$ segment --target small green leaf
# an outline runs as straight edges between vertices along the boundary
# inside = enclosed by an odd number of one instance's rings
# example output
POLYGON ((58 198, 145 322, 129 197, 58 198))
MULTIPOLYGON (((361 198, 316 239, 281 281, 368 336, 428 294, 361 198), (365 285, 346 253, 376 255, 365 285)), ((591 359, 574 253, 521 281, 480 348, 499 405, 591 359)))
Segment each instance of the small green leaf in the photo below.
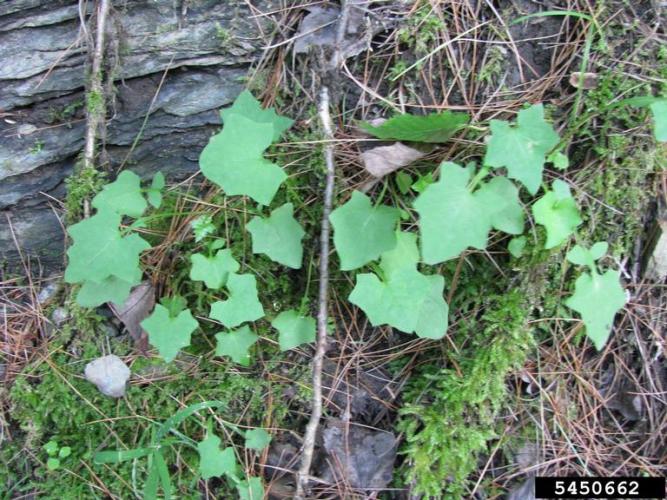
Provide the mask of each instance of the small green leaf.
POLYGON ((47 469, 50 470, 55 470, 59 468, 60 466, 60 460, 56 458, 50 457, 52 458, 48 458, 47 463, 47 469))
POLYGON ((191 226, 195 237, 195 242, 198 242, 202 240, 207 236, 215 232, 216 228, 212 221, 212 215, 206 214, 195 219, 191 222, 191 226))
POLYGON ((407 194, 410 190, 413 183, 413 179, 411 175, 404 172, 398 172, 396 175, 396 184, 399 190, 403 195, 407 194))
POLYGON ((306 233, 293 216, 293 207, 292 203, 287 203, 272 211, 269 218, 255 217, 245 226, 252 236, 252 253, 262 253, 266 255, 272 260, 291 268, 296 269, 301 268, 303 251, 301 241, 306 233))
POLYGON ((148 332, 149 340, 150 344, 157 348, 160 355, 166 362, 171 362, 176 356, 181 348, 189 346, 191 341, 191 333, 198 327, 198 323, 193 317, 189 310, 185 310, 175 317, 170 317, 168 309, 158 303, 150 316, 141 322, 141 326, 148 332))
POLYGON ((360 123, 360 127, 376 138, 429 143, 445 143, 459 130, 469 122, 469 116, 464 113, 446 111, 441 113, 434 113, 422 116, 418 115, 404 114, 395 116, 376 127, 364 122, 360 123))
POLYGON ((569 166, 569 160, 566 155, 559 151, 554 151, 547 157, 547 161, 553 164, 556 169, 562 170, 566 170, 569 166))
POLYGON ((58 453, 59 458, 66 458, 71 455, 71 448, 67 446, 65 446, 60 449, 58 453))
POLYGON ((384 252, 393 248, 396 244, 395 229, 401 213, 396 209, 385 205, 372 206, 370 198, 360 192, 354 191, 350 200, 333 211, 329 217, 334 230, 334 243, 341 262, 341 270, 350 270, 358 268, 376 259, 384 252))
POLYGON ((496 120, 491 120, 490 125, 492 134, 488 143, 484 164, 495 168, 506 167, 509 177, 520 181, 532 195, 536 193, 542 181, 542 174, 546 155, 559 143, 559 137, 552 127, 544 118, 544 110, 542 104, 536 104, 518 113, 517 124, 512 126, 508 121, 496 120))
POLYGON ((190 272, 190 279, 197 281, 203 281, 209 289, 218 289, 225 285, 230 274, 238 271, 240 267, 238 262, 233 257, 231 250, 225 249, 218 251, 214 257, 209 257, 201 253, 193 254, 190 258, 192 266, 190 272))
POLYGON ((582 222, 576 202, 572 197, 568 185, 564 182, 558 179, 552 183, 552 191, 547 191, 544 196, 533 205, 532 210, 535 222, 545 227, 547 232, 547 239, 545 245, 545 249, 550 249, 560 245, 568 239, 582 222))
POLYGON ((239 500, 262 500, 265 495, 263 486, 261 478, 256 477, 252 477, 245 481, 240 481, 237 485, 237 491, 239 495, 239 500))
POLYGON ((496 177, 481 186, 477 191, 472 193, 468 185, 473 173, 472 168, 464 168, 454 163, 444 162, 440 169, 440 179, 426 188, 415 200, 414 206, 420 217, 420 229, 423 260, 429 264, 436 264, 456 257, 469 246, 479 249, 486 248, 489 233, 493 227, 511 234, 519 234, 523 232, 523 210, 519 202, 518 189, 508 180, 502 177, 496 177))
POLYGON ((147 198, 149 203, 155 208, 159 208, 162 203, 162 191, 165 185, 165 178, 163 172, 157 172, 153 177, 152 181, 151 186, 147 191, 147 198))
POLYGON ((270 434, 263 429, 259 428, 248 430, 245 433, 245 447, 249 449, 260 451, 264 449, 268 446, 272 439, 270 434))
POLYGON ((517 258, 521 257, 527 241, 525 236, 519 236, 512 239, 508 245, 508 250, 513 257, 517 258))
POLYGON ((269 205, 278 189, 287 176, 281 168, 263 157, 264 152, 272 142, 274 130, 272 123, 259 123, 235 113, 226 117, 223 131, 212 137, 202 152, 199 160, 201 171, 207 178, 221 187, 229 195, 247 195, 258 203, 265 205, 269 205))
POLYGON ((567 260, 574 264, 586 266, 593 272, 598 271, 594 261, 599 259, 604 255, 605 255, 608 249, 608 242, 597 242, 589 249, 579 245, 575 245, 566 255, 567 260))
POLYGON ((657 141, 667 142, 667 99, 660 99, 650 104, 649 107, 653 116, 654 122, 654 135, 657 141))
POLYGON ((433 176, 434 175, 430 172, 421 176, 413 183, 412 188, 418 193, 424 192, 427 187, 435 182, 433 176))
POLYGON ((226 475, 234 477, 237 473, 237 465, 233 447, 228 447, 220 451, 221 440, 213 434, 209 434, 204 440, 198 443, 197 448, 200 458, 199 470, 203 479, 205 480, 226 475))
POLYGON ((258 299, 257 293, 256 280, 254 276, 249 274, 230 274, 226 285, 229 291, 230 296, 228 300, 215 302, 212 306, 209 317, 218 321, 228 328, 233 328, 245 322, 258 320, 264 316, 264 311, 262 306, 258 299))
POLYGON ((58 451, 59 447, 57 441, 53 440, 49 440, 43 447, 43 448, 47 453, 50 457, 51 456, 55 455, 58 451))
POLYGON ((314 318, 308 317, 300 316, 296 310, 282 311, 270 324, 279 332, 279 343, 281 351, 287 351, 305 343, 309 343, 314 341, 316 336, 316 324, 314 318))
POLYGON ((143 196, 140 184, 140 179, 136 174, 128 170, 121 172, 115 181, 104 186, 101 192, 94 197, 92 201, 92 206, 100 211, 111 211, 121 215, 127 215, 133 217, 140 217, 147 208, 147 203, 143 196))
POLYGON ((151 246, 136 233, 123 237, 119 230, 121 215, 110 211, 102 211, 91 217, 69 227, 67 231, 75 242, 67 251, 69 263, 65 272, 65 281, 69 283, 78 283, 88 281, 101 282, 110 276, 115 276, 124 281, 133 282, 136 278, 139 265, 139 254, 151 246))
POLYGON ((620 272, 608 270, 602 276, 595 271, 591 274, 585 273, 578 277, 575 283, 575 293, 565 301, 565 305, 577 312, 581 315, 586 329, 586 334, 593 342, 597 350, 602 350, 610 335, 615 315, 626 304, 626 296, 620 282, 620 272))
POLYGON ((383 282, 375 274, 358 274, 356 285, 349 297, 350 301, 364 311, 373 326, 387 324, 407 333, 414 333, 423 338, 440 339, 446 334, 448 307, 443 297, 444 283, 442 276, 429 276, 421 274, 417 269, 418 254, 415 234, 398 232, 398 243, 394 249, 384 253, 380 265, 384 273, 383 282))
POLYGON ((217 341, 216 352, 216 356, 228 356, 235 362, 244 366, 249 366, 250 362, 250 358, 249 349, 258 341, 258 337, 246 324, 240 328, 234 331, 228 333, 220 332, 215 335, 217 341))
POLYGON ((279 140, 283 133, 293 125, 294 121, 288 118, 276 114, 275 110, 271 108, 266 109, 262 109, 260 103, 248 90, 244 90, 237 98, 231 107, 226 108, 221 111, 221 119, 226 123, 232 115, 236 114, 240 115, 257 123, 269 123, 273 128, 273 142, 279 140))

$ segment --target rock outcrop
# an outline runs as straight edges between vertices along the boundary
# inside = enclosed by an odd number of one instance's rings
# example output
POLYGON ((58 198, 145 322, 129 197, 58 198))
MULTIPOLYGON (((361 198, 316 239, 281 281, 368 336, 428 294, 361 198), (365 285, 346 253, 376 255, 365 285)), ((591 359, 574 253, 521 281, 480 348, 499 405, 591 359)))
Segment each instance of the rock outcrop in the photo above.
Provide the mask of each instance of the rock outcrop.
MULTIPOLYGON (((141 175, 146 176, 159 169, 174 178, 196 171, 198 154, 220 122, 218 109, 231 102, 242 89, 249 65, 260 56, 264 42, 261 36, 263 19, 242 0, 115 0, 108 28, 109 36, 107 75, 113 75, 113 100, 109 109, 106 148, 112 169, 123 162, 136 138, 141 135, 127 165, 141 175), (166 76, 158 94, 158 88, 165 71, 166 76)), ((17 266, 17 242, 26 256, 38 257, 42 264, 52 268, 61 266, 64 247, 61 200, 65 194, 65 179, 72 171, 84 144, 85 116, 84 107, 87 52, 81 18, 91 12, 81 12, 77 0, 6 0, 0 4, 0 181, 0 265, 17 266)), ((254 3, 263 10, 270 8, 270 1, 260 0, 254 3)), ((89 10, 96 2, 87 2, 89 10)))

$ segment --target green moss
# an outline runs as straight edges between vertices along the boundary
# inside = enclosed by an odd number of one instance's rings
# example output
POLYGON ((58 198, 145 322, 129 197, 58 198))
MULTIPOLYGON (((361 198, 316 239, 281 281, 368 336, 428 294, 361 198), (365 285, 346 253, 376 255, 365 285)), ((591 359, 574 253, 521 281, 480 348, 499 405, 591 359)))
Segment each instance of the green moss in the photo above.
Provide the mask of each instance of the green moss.
POLYGON ((519 290, 508 294, 490 299, 487 313, 478 321, 472 320, 462 327, 460 334, 472 338, 472 344, 458 358, 458 369, 450 368, 439 369, 431 365, 411 377, 404 399, 413 402, 402 408, 398 429, 405 433, 406 444, 402 450, 406 456, 405 481, 413 485, 413 492, 433 498, 448 498, 457 499, 466 497, 468 477, 476 469, 479 455, 487 449, 487 441, 498 437, 496 417, 507 401, 506 376, 521 366, 532 343, 531 333, 526 324, 528 316, 525 300, 519 290))
POLYGON ((86 98, 86 109, 90 115, 100 115, 104 114, 105 106, 105 101, 103 95, 99 92, 92 90, 87 93, 86 98))
POLYGON ((67 195, 65 201, 65 206, 67 213, 67 219, 68 225, 77 221, 83 216, 84 200, 90 200, 101 189, 105 182, 105 175, 93 168, 82 168, 79 162, 75 167, 74 173, 66 179, 67 195))

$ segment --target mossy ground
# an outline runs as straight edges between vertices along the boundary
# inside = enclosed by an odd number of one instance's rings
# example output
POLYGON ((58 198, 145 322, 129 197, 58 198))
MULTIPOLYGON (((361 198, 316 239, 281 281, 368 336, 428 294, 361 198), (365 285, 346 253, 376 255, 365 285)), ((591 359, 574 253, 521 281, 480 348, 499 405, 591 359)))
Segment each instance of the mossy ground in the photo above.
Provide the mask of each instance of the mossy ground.
MULTIPOLYGON (((38 491, 43 498, 140 498, 147 467, 141 460, 112 467, 91 463, 95 450, 133 448, 148 442, 155 425, 185 405, 211 399, 225 402, 218 417, 241 425, 300 430, 307 407, 309 376, 307 358, 295 360, 278 352, 274 334, 264 321, 257 328, 262 339, 253 352, 255 363, 247 370, 212 356, 214 326, 206 324, 185 358, 170 366, 135 355, 129 339, 105 339, 98 329, 103 319, 69 305, 74 317, 17 378, 9 395, 13 439, 0 450, 0 476, 11 488, 8 495, 38 491), (132 383, 125 398, 116 401, 102 396, 81 375, 86 362, 110 350, 132 361, 133 372, 147 374, 132 383), (57 471, 47 471, 44 444, 52 439, 73 449, 57 471), (285 399, 284 389, 297 384, 296 397, 285 399)), ((574 277, 571 266, 564 263, 565 247, 549 252, 541 250, 544 234, 531 228, 523 257, 516 259, 505 253, 506 241, 494 241, 489 254, 469 254, 463 262, 450 262, 437 268, 453 291, 448 344, 431 344, 418 353, 395 358, 390 365, 398 370, 410 365, 412 372, 403 392, 397 427, 404 438, 395 484, 435 498, 470 498, 475 487, 483 489, 490 499, 505 494, 491 476, 479 476, 488 460, 511 456, 516 445, 541 434, 534 421, 523 422, 520 429, 507 416, 515 406, 539 413, 541 401, 527 400, 507 383, 509 376, 531 361, 539 360, 538 346, 551 343, 558 334, 551 323, 538 318, 568 318, 560 299, 571 290, 574 277)), ((612 267, 631 254, 644 229, 655 174, 666 167, 665 151, 653 141, 645 110, 607 107, 610 102, 622 96, 664 93, 667 88, 629 80, 622 70, 605 71, 612 59, 619 57, 604 42, 595 44, 593 69, 601 75, 597 88, 581 93, 581 108, 576 119, 569 117, 570 107, 549 106, 553 118, 567 125, 562 132, 570 141, 568 152, 572 166, 566 173, 548 171, 549 176, 567 175, 582 209, 584 221, 576 238, 580 242, 610 241, 610 255, 602 263, 612 267)), ((261 296, 269 319, 280 310, 299 307, 312 312, 316 290, 316 244, 306 245, 303 271, 292 273, 251 252, 250 241, 242 226, 254 215, 268 212, 243 200, 228 200, 218 195, 211 200, 216 226, 244 267, 257 275, 261 296)), ((308 234, 307 241, 316 242, 319 228, 323 164, 318 133, 302 127, 269 152, 273 160, 287 166, 290 176, 275 203, 291 202, 308 234)), ((205 316, 213 294, 187 279, 189 255, 201 248, 185 238, 171 242, 171 259, 166 267, 150 264, 164 295, 183 295, 196 315, 205 316)), ((387 71, 394 77, 432 50, 445 26, 422 1, 408 24, 399 30, 397 40, 415 53, 409 62, 398 56, 387 71)), ((191 447, 178 444, 167 453, 172 480, 181 498, 200 498, 202 485, 196 480, 197 455, 191 447)), ((169 232, 173 218, 183 220, 206 209, 196 203, 184 203, 173 193, 149 222, 150 241, 158 245, 169 232)), ((81 216, 82 201, 98 191, 103 181, 97 172, 82 171, 69 180, 68 212, 72 221, 81 216)), ((646 61, 659 61, 649 71, 652 77, 664 82, 667 75, 667 50, 645 48, 630 63, 646 66, 646 61)), ((496 51, 486 60, 480 77, 489 86, 500 77, 499 57, 496 51)), ((191 418, 178 429, 194 440, 201 438, 207 419, 191 418)), ((474 131, 469 144, 453 152, 456 159, 479 155, 481 133, 474 131)), ((352 284, 343 273, 333 272, 332 281, 336 296, 346 298, 352 284)), ((393 205, 409 207, 409 200, 394 188, 394 178, 388 178, 385 196, 393 205)), ((608 24, 606 41, 627 35, 630 27, 608 24)), ((410 93, 419 88, 417 67, 402 84, 410 93)), ((411 170, 415 178, 435 169, 435 164, 426 162, 411 170)), ((212 483, 219 498, 229 494, 223 483, 212 483)), ((352 185, 351 175, 339 180, 340 191, 352 185)), ((256 456, 244 455, 241 461, 250 469, 256 456)), ((585 338, 580 332, 572 340, 584 349, 585 338)), ((277 102, 291 102, 288 95, 277 97, 277 102)), ((388 83, 391 93, 398 84, 388 83)))

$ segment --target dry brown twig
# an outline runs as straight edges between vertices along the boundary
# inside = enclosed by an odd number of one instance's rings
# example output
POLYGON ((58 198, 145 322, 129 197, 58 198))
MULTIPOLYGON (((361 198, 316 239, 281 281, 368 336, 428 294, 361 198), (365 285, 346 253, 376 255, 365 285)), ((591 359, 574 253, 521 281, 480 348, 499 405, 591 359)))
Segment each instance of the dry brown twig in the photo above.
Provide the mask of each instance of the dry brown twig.
MULTIPOLYGON (((303 442, 301 463, 298 473, 295 499, 300 500, 304 498, 311 466, 317 433, 322 413, 322 377, 323 361, 326 350, 327 338, 330 232, 329 216, 332 210, 335 175, 334 144, 334 127, 330 113, 330 93, 327 81, 322 83, 319 96, 318 113, 327 142, 324 151, 326 170, 326 178, 320 239, 320 277, 318 299, 317 334, 316 350, 313 360, 313 392, 311 416, 306 428, 303 442)), ((322 63, 323 71, 329 70, 331 79, 335 77, 344 57, 341 49, 348 23, 350 3, 345 0, 341 0, 341 4, 334 50, 330 63, 322 63)))

